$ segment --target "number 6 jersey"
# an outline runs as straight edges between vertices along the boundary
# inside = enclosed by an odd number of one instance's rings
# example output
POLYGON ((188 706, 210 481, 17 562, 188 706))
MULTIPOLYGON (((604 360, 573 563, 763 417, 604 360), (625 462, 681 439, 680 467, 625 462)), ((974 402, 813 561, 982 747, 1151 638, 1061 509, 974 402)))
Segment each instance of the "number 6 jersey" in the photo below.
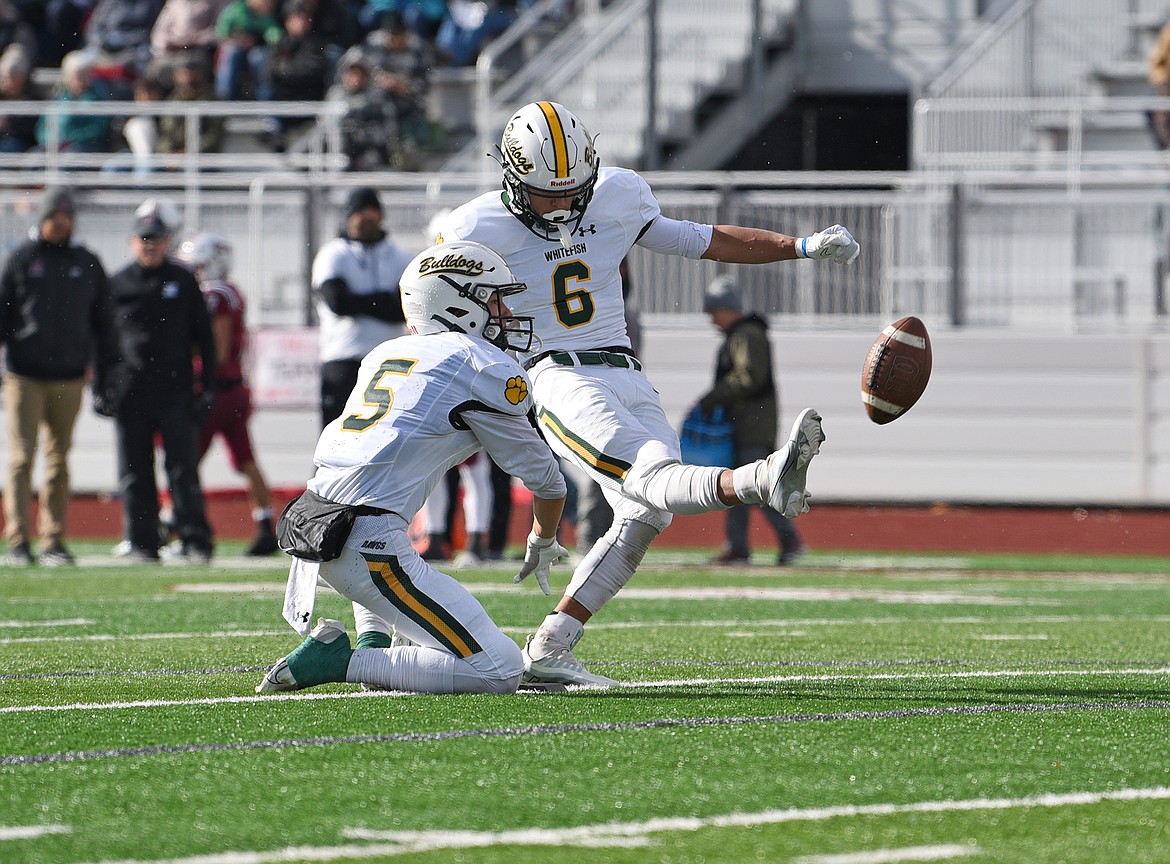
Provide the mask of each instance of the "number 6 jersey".
POLYGON ((441 222, 439 242, 465 239, 485 244, 504 258, 516 279, 527 284, 527 290, 508 299, 514 314, 533 317, 533 328, 540 341, 521 360, 548 350, 583 350, 609 346, 628 346, 619 264, 650 223, 660 217, 659 205, 645 181, 635 172, 619 168, 601 168, 594 195, 581 223, 568 245, 543 239, 530 232, 503 204, 500 191, 486 193, 455 209, 441 222))

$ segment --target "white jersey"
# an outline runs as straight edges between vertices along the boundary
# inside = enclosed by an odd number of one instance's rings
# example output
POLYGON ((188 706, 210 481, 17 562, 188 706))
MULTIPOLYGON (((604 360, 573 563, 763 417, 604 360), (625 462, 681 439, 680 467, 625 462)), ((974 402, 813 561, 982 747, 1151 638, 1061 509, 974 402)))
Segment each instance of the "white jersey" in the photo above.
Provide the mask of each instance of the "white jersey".
POLYGON ((484 447, 504 472, 520 478, 537 497, 556 498, 565 493, 565 483, 553 455, 529 420, 532 404, 528 379, 514 360, 486 341, 456 333, 404 336, 381 344, 363 359, 356 384, 341 415, 323 429, 313 457, 318 470, 307 487, 335 503, 369 505, 392 511, 409 523, 446 472, 484 447))
MULTIPOLYGON (((343 237, 337 237, 322 246, 313 261, 311 283, 316 290, 329 279, 339 278, 345 281, 350 292, 357 294, 396 291, 401 277, 413 254, 385 240, 371 245, 343 237)), ((319 355, 322 362, 360 359, 380 343, 404 334, 404 324, 388 322, 364 315, 339 316, 318 299, 316 306, 319 323, 319 355)))
POLYGON ((508 297, 508 304, 515 315, 533 316, 533 328, 540 341, 521 359, 550 350, 585 350, 616 346, 629 347, 619 265, 650 223, 660 217, 659 205, 643 178, 631 170, 608 167, 600 170, 594 194, 581 224, 568 247, 557 241, 544 240, 531 232, 502 204, 500 191, 484 194, 452 211, 440 224, 440 242, 464 239, 481 243, 502 255, 516 279, 527 284, 527 291, 508 297))

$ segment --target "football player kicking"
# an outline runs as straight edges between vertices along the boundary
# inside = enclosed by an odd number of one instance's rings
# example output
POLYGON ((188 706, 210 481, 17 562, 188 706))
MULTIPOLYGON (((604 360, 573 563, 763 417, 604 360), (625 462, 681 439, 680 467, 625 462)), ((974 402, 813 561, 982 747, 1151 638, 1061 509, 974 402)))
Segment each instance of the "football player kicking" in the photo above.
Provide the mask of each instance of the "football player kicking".
POLYGON ((646 181, 632 170, 600 166, 593 141, 579 119, 558 103, 543 101, 525 105, 510 118, 502 137, 503 192, 487 193, 458 208, 440 223, 440 239, 472 239, 496 250, 528 289, 516 298, 514 312, 532 317, 537 345, 519 357, 531 376, 540 429, 555 452, 576 462, 601 485, 615 515, 611 528, 578 565, 564 596, 524 647, 525 681, 607 685, 613 680, 589 672, 571 653, 587 621, 629 581, 655 537, 669 525, 673 514, 694 514, 744 504, 767 504, 790 518, 807 510, 806 469, 824 439, 818 412, 807 408, 797 417, 785 446, 765 459, 734 469, 682 465, 678 438, 661 407, 659 397, 631 351, 626 331, 619 265, 634 244, 659 253, 736 263, 757 264, 804 258, 848 263, 860 250, 850 232, 838 224, 802 239, 758 228, 701 224, 664 217, 646 181))
POLYGON ((408 265, 399 285, 409 335, 383 342, 363 359, 358 380, 341 415, 324 428, 313 456, 317 469, 307 488, 330 502, 383 511, 380 515, 359 515, 337 559, 319 562, 293 558, 284 615, 303 636, 308 630, 318 578, 354 602, 360 636, 355 651, 341 622, 323 618, 299 647, 275 664, 255 689, 261 693, 294 690, 330 682, 354 682, 387 689, 434 693, 512 693, 524 672, 520 647, 494 624, 478 601, 454 579, 435 570, 415 552, 406 529, 445 472, 483 448, 502 469, 521 479, 533 493, 533 522, 526 559, 515 581, 534 573, 546 594, 549 565, 568 553, 555 539, 567 488, 556 461, 535 428, 528 380, 519 365, 501 349, 529 350, 532 321, 511 315, 502 298, 523 291, 500 256, 474 242, 451 242, 423 251, 408 265), (378 643, 386 623, 396 630, 391 647, 362 647, 378 643))

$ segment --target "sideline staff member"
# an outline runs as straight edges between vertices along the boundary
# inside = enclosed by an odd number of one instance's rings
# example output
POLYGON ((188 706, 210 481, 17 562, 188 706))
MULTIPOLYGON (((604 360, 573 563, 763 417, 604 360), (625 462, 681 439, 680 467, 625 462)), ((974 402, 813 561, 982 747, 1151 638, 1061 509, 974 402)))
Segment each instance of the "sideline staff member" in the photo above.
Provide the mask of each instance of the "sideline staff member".
POLYGON ((180 548, 176 557, 201 562, 210 562, 213 548, 197 471, 196 432, 214 404, 216 376, 216 351, 209 313, 197 280, 188 268, 166 257, 179 219, 173 204, 150 198, 137 209, 130 244, 135 260, 110 278, 110 287, 120 358, 100 376, 106 388, 94 402, 99 415, 114 417, 117 437, 119 485, 123 497, 124 535, 130 542, 129 560, 152 561, 159 557, 158 493, 155 481, 154 435, 161 435, 180 548), (201 359, 202 394, 194 397, 192 351, 201 359))
POLYGON ((3 498, 9 565, 33 564, 31 545, 31 480, 40 427, 45 430, 44 487, 40 498, 39 521, 43 547, 37 562, 45 566, 74 565, 75 559, 63 544, 70 491, 68 457, 84 388, 84 375, 95 351, 108 352, 111 340, 107 277, 99 259, 85 247, 72 243, 76 202, 72 190, 58 188, 45 191, 34 236, 12 252, 0 277, 0 344, 7 345, 8 480, 3 498))
POLYGON ((413 255, 389 241, 382 225, 383 211, 376 190, 360 186, 349 193, 344 208, 344 228, 342 234, 322 246, 313 262, 312 283, 318 299, 317 308, 319 322, 321 423, 323 428, 340 414, 356 381, 361 361, 368 352, 383 342, 404 334, 404 319, 399 292, 399 280, 413 255))

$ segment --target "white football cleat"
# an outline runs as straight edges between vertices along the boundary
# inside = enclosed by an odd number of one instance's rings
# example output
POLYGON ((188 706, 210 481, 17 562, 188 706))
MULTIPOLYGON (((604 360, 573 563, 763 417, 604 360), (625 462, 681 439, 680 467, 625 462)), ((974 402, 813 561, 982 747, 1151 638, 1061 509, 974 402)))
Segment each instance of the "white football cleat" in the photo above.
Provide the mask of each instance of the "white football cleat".
POLYGON ((534 637, 530 636, 522 650, 524 669, 521 679, 521 686, 530 687, 537 685, 560 684, 604 688, 618 685, 618 681, 604 676, 591 673, 577 660, 568 646, 556 647, 539 656, 534 656, 534 637))
POLYGON ((766 458, 766 490, 762 495, 770 507, 789 519, 808 511, 809 494, 806 487, 808 465, 826 439, 821 426, 821 417, 812 407, 802 411, 795 420, 785 447, 766 458))

